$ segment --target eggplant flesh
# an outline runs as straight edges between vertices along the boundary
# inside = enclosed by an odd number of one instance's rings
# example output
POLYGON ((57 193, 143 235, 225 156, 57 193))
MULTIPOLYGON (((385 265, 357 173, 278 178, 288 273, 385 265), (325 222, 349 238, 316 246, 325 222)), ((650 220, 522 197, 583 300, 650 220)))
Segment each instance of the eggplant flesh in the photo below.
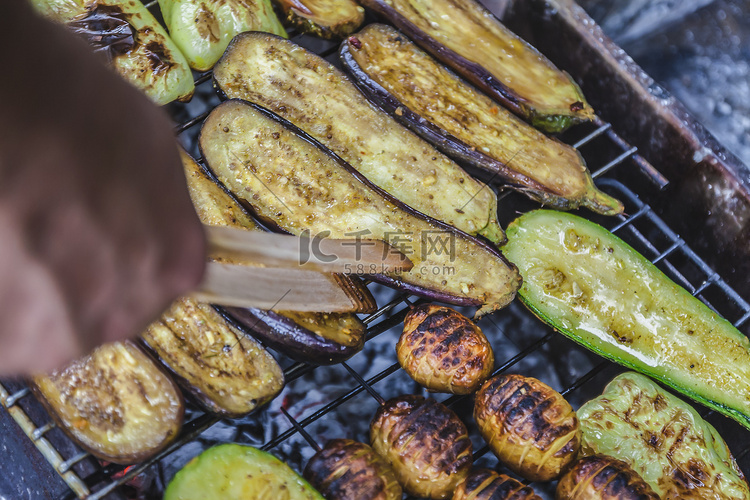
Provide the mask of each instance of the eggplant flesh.
POLYGON ((414 264, 413 270, 404 273, 374 274, 373 279, 420 295, 455 304, 482 306, 477 316, 499 309, 511 302, 520 284, 517 269, 491 246, 451 227, 417 212, 376 187, 345 162, 288 122, 245 101, 231 100, 220 105, 207 118, 200 135, 200 146, 209 166, 230 190, 250 205, 259 217, 283 231, 298 235, 305 231, 335 238, 360 237, 363 244, 369 239, 388 240, 408 255, 414 264), (435 245, 437 238, 445 245, 435 245))
POLYGON ((282 10, 288 23, 303 32, 328 39, 347 36, 359 28, 364 20, 365 14, 364 8, 360 6, 354 0, 275 0, 282 10))
POLYGON ((620 214, 624 208, 620 202, 597 189, 580 154, 573 148, 547 136, 520 120, 438 63, 397 30, 385 25, 372 24, 342 43, 341 60, 365 94, 381 108, 446 154, 487 172, 534 199, 555 208, 568 210, 584 206, 596 212, 609 215, 620 214))
POLYGON ((661 388, 646 377, 634 372, 628 372, 618 376, 608 384, 602 395, 584 404, 577 412, 583 433, 582 452, 587 455, 604 454, 624 461, 644 479, 663 500, 674 500, 688 498, 740 500, 750 498, 750 489, 726 444, 714 427, 707 422, 689 405, 661 388))
POLYGON ((165 104, 175 100, 188 101, 192 96, 194 89, 193 77, 186 59, 164 29, 140 1, 116 0, 31 0, 34 7, 43 15, 63 24, 86 39, 96 52, 104 53, 111 65, 119 74, 146 94, 157 104, 165 104))
POLYGON ((560 132, 573 124, 592 119, 595 115, 579 88, 569 75, 556 68, 545 56, 505 27, 488 11, 474 0, 361 0, 362 4, 383 16, 423 48, 519 116, 542 130, 553 133, 560 132))
POLYGON ((231 40, 236 34, 247 31, 264 31, 287 37, 286 32, 277 17, 269 0, 159 0, 160 8, 171 37, 182 52, 193 69, 203 71, 210 69, 219 59, 231 40))
POLYGON ((475 180, 452 161, 369 102, 346 76, 328 62, 287 40, 263 33, 244 33, 235 38, 214 70, 214 82, 227 97, 242 99, 263 106, 302 129, 356 169, 373 183, 416 210, 454 226, 472 235, 480 234, 496 244, 506 240, 497 220, 497 199, 495 193, 486 185, 475 180))
POLYGON ((140 462, 157 453, 176 437, 182 424, 184 407, 182 396, 172 380, 143 352, 130 341, 101 345, 90 354, 51 374, 34 376, 31 387, 61 429, 83 448, 102 460, 123 464, 140 462))
POLYGON ((145 344, 154 352, 169 371, 176 375, 177 380, 207 410, 218 415, 235 418, 245 415, 268 402, 278 394, 284 385, 283 371, 273 357, 258 343, 230 325, 212 306, 198 302, 190 298, 180 298, 157 321, 151 324, 141 336, 145 344))
MULTIPOLYGON (((353 313, 316 313, 281 311, 274 312, 257 309, 226 308, 220 310, 237 327, 264 343, 297 360, 315 364, 331 364, 345 361, 364 347, 366 327, 353 313)), ((202 222, 207 225, 232 227, 250 230, 261 230, 252 217, 235 198, 218 185, 190 156, 182 152, 183 165, 192 202, 202 222)), ((357 278, 351 278, 351 286, 357 287, 362 295, 374 302, 368 291, 357 278)))
POLYGON ((545 210, 537 210, 523 215, 510 224, 508 230, 509 242, 502 248, 509 259, 518 265, 525 282, 519 293, 522 300, 537 316, 568 337, 607 358, 646 374, 750 428, 750 341, 730 323, 672 281, 650 262, 619 238, 600 226, 572 214, 545 210))

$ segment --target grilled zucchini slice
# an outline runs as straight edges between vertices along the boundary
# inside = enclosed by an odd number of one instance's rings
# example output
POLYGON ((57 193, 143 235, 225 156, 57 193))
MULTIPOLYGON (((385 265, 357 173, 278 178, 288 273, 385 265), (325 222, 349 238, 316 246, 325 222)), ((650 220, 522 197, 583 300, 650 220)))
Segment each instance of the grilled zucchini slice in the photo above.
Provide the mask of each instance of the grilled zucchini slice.
POLYGON ((357 170, 373 183, 416 210, 454 226, 472 235, 480 234, 496 244, 504 241, 504 234, 497 221, 497 201, 495 193, 488 187, 472 178, 453 162, 370 103, 342 73, 325 60, 287 40, 263 33, 244 33, 235 38, 214 70, 215 83, 227 97, 242 99, 263 106, 305 131, 357 170))
POLYGON ((161 11, 171 37, 182 52, 193 69, 203 71, 210 69, 219 59, 234 36, 244 31, 263 31, 286 37, 286 32, 277 17, 269 0, 159 0, 161 11))
POLYGON ((404 125, 445 153, 488 173, 545 205, 566 210, 584 206, 596 212, 611 215, 622 212, 624 206, 620 202, 597 189, 581 155, 573 148, 543 134, 520 120, 438 63, 397 30, 385 25, 371 24, 341 45, 341 59, 357 84, 370 99, 404 125))
POLYGON ((717 500, 744 500, 750 497, 750 488, 725 443, 714 427, 702 419, 691 406, 662 389, 646 377, 634 372, 628 372, 618 376, 608 384, 602 395, 584 404, 578 411, 582 434, 582 452, 587 455, 604 454, 624 461, 644 479, 662 499, 671 500, 694 498, 717 500))
POLYGON ((209 166, 229 189, 250 206, 263 221, 279 230, 299 234, 306 230, 315 235, 324 234, 332 238, 359 237, 394 241, 394 234, 399 237, 399 249, 407 252, 414 265, 411 271, 372 275, 372 279, 428 297, 459 305, 479 305, 478 317, 508 305, 520 284, 517 272, 492 246, 417 212, 375 187, 349 165, 291 124, 267 111, 244 101, 232 100, 221 104, 207 118, 200 135, 200 145, 209 166), (436 249, 431 245, 438 236, 447 244, 436 249))
POLYGON ((208 449, 195 458, 179 471, 170 482, 165 492, 164 500, 223 500, 256 499, 312 500, 325 500, 312 486, 288 466, 272 455, 252 447, 235 444, 222 444, 208 449))
POLYGON ((672 281, 651 263, 619 238, 600 226, 569 213, 538 210, 523 215, 510 224, 508 231, 509 241, 503 251, 519 268, 524 280, 519 296, 537 316, 568 337, 607 358, 653 377, 682 393, 732 418, 750 429, 750 341, 727 321, 672 281))
POLYGON ((30 0, 35 8, 42 14, 65 25, 85 38, 97 52, 102 52, 107 55, 113 68, 124 78, 140 89, 156 103, 161 105, 175 100, 186 101, 191 98, 194 90, 193 77, 186 59, 162 27, 140 1, 126 0, 30 0))
POLYGON ((576 123, 592 119, 595 115, 579 88, 569 75, 559 70, 545 57, 534 48, 505 27, 489 12, 475 0, 360 0, 363 5, 382 15, 427 51, 509 109, 536 127, 548 132, 559 132, 576 123))
POLYGON ((51 374, 33 376, 31 388, 61 429, 82 447, 100 459, 121 464, 138 463, 157 453, 176 437, 182 424, 184 406, 182 396, 172 380, 143 352, 133 343, 127 341, 101 345, 90 354, 51 374))

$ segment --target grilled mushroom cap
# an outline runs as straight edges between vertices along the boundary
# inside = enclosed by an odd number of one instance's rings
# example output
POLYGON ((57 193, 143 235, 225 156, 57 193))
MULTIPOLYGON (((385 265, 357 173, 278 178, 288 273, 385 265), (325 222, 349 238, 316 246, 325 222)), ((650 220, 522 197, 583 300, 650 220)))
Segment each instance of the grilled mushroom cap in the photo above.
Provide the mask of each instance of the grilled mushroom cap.
POLYGON ((580 460, 560 479, 556 492, 556 500, 659 500, 659 496, 651 488, 639 475, 624 462, 604 455, 593 455, 580 460))
POLYGON ((581 437, 578 420, 572 408, 562 396, 550 387, 536 379, 517 375, 499 375, 487 381, 477 393, 474 410, 474 416, 481 433, 499 459, 513 471, 530 480, 542 481, 556 479, 567 466, 575 460, 580 446, 581 437))
POLYGON ((371 423, 370 430, 371 443, 376 452, 388 461, 393 468, 397 478, 408 494, 436 499, 449 498, 458 483, 468 475, 472 462, 472 447, 466 426, 449 408, 433 400, 414 395, 407 395, 389 400, 380 407, 371 423))

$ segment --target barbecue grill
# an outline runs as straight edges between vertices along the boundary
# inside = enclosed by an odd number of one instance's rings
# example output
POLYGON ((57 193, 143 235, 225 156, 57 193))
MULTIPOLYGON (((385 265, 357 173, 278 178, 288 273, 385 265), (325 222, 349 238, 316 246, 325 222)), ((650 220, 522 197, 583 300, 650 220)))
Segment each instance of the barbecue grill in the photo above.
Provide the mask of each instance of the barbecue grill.
MULTIPOLYGON (((747 177, 738 160, 718 146, 708 134, 607 40, 583 11, 567 1, 523 0, 503 2, 504 20, 581 83, 586 96, 603 118, 567 131, 560 138, 582 152, 599 187, 623 201, 626 214, 611 218, 582 214, 612 230, 658 266, 668 276, 732 322, 746 335, 750 332, 750 305, 745 299, 748 288, 736 276, 748 260, 742 248, 744 224, 734 235, 735 246, 721 246, 730 236, 723 221, 738 220, 744 213, 731 213, 729 207, 747 208, 747 177), (722 213, 715 213, 719 204, 708 188, 712 184, 732 187, 733 205, 724 204, 722 213), (693 198, 679 198, 695 192, 697 186, 704 189, 693 198)), ((31 495, 30 484, 45 483, 39 491, 60 499, 158 498, 174 472, 208 446, 229 441, 245 443, 270 451, 299 471, 327 439, 343 437, 367 442, 369 421, 381 401, 406 393, 427 394, 399 368, 394 348, 406 312, 419 298, 369 283, 380 309, 362 320, 368 325, 366 348, 345 363, 332 366, 313 366, 288 359, 282 353, 274 352, 285 370, 287 385, 279 397, 255 414, 238 420, 221 420, 188 404, 186 422, 178 439, 151 460, 130 467, 101 463, 72 444, 54 424, 21 381, 0 381, 0 431, 23 459, 17 464, 0 457, 0 468, 17 490, 0 493, 0 499, 31 495)), ((596 395, 622 368, 593 354, 552 331, 516 301, 505 309, 482 319, 479 324, 495 349, 496 373, 515 372, 536 377, 561 392, 575 408, 596 395)), ((196 95, 190 103, 169 105, 184 145, 198 159, 197 137, 202 121, 219 102, 209 72, 196 75, 196 95)), ((750 472, 750 433, 731 420, 698 405, 699 412, 721 432, 743 471, 750 472)), ((475 464, 505 471, 482 441, 471 417, 471 396, 431 395, 454 409, 467 425, 473 440, 475 464)), ((498 212, 503 225, 536 205, 517 193, 500 191, 498 212)), ((338 65, 337 43, 289 32, 291 39, 338 65)), ((533 484, 540 497, 552 499, 554 490, 551 485, 533 484)), ((153 1, 147 6, 158 11, 153 1)))

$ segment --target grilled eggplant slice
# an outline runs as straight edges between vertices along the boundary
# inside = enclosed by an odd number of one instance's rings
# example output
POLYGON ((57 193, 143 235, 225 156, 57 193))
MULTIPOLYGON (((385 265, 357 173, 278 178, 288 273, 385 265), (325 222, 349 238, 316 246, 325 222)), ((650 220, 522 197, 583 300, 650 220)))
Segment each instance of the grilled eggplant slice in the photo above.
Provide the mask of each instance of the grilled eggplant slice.
POLYGON ((457 486, 453 496, 453 500, 543 500, 537 496, 532 488, 506 475, 497 473, 488 469, 478 468, 480 469, 473 469, 466 479, 457 486))
POLYGON ((370 425, 370 437, 373 449, 391 465, 405 491, 411 495, 436 499, 450 498, 457 485, 467 477, 472 464, 472 445, 465 426, 455 413, 441 403, 415 395, 408 395, 388 400, 378 410, 370 425))
POLYGON ((505 255, 519 266, 525 282, 520 294, 523 301, 537 316, 568 337, 607 358, 653 377, 682 393, 750 427, 750 341, 732 325, 666 276, 655 266, 619 238, 600 226, 569 213, 538 210, 520 216, 508 227, 509 242, 504 248, 505 255))
POLYGON ((475 0, 360 0, 363 5, 382 15, 424 49, 512 111, 536 127, 548 132, 559 132, 576 123, 592 119, 595 115, 579 88, 569 75, 559 70, 545 57, 534 48, 505 27, 489 12, 475 0))
POLYGON ((347 439, 335 439, 328 442, 325 447, 314 455, 307 464, 303 474, 305 478, 329 500, 402 500, 402 489, 390 465, 366 444, 347 439))
MULTIPOLYGON (((221 308, 221 312, 237 327, 268 345, 295 359, 315 364, 332 364, 345 361, 364 347, 366 327, 354 314, 289 312, 285 311, 276 312, 257 309, 221 308)), ((223 189, 186 153, 182 152, 183 165, 191 198, 199 217, 204 224, 216 226, 227 226, 251 230, 261 230, 246 210, 237 202, 235 198, 223 189)), ((355 278, 350 280, 350 286, 359 288, 360 294, 374 304, 374 300, 360 281, 355 278)))
POLYGON ((480 432, 501 462, 523 477, 535 481, 548 481, 556 478, 576 459, 580 446, 580 432, 579 423, 571 406, 561 395, 545 384, 536 379, 513 374, 496 376, 486 382, 476 395, 474 413, 480 432))
POLYGON ((661 388, 646 377, 634 372, 627 372, 616 377, 605 389, 603 394, 583 405, 578 412, 582 433, 582 450, 585 455, 604 454, 624 461, 644 479, 663 500, 698 498, 709 500, 742 500, 750 498, 750 489, 727 446, 717 431, 690 406, 661 388))
POLYGON ((247 414, 271 400, 280 392, 284 384, 283 372, 273 357, 258 343, 233 327, 212 307, 189 298, 181 298, 174 302, 158 321, 151 324, 141 336, 146 345, 153 351, 181 385, 201 404, 209 411, 221 416, 235 418, 247 414))
POLYGON ((193 69, 203 71, 210 69, 219 59, 234 36, 244 31, 263 31, 286 37, 286 32, 277 17, 269 0, 159 0, 161 11, 171 37, 182 52, 193 69))
POLYGON ((164 500, 212 500, 257 499, 302 500, 325 500, 319 493, 291 468, 272 455, 252 447, 235 444, 222 444, 208 449, 192 460, 179 471, 170 482, 165 492, 164 500))
POLYGON ((424 296, 459 305, 480 305, 479 316, 503 307, 512 300, 520 283, 516 269, 491 246, 440 222, 420 214, 373 185, 349 165, 292 125, 269 112, 244 101, 232 100, 221 104, 207 118, 200 135, 201 150, 210 167, 230 190, 252 207, 258 217, 284 231, 297 234, 307 231, 314 235, 327 235, 334 238, 361 236, 394 242, 394 235, 399 237, 398 249, 407 253, 414 265, 411 271, 374 275, 373 279, 424 296), (439 236, 447 245, 437 251, 430 245, 439 236))
POLYGON ((556 490, 556 500, 659 500, 659 497, 644 480, 624 462, 604 455, 594 455, 580 460, 561 479, 556 490))
POLYGON ((105 54, 113 67, 120 75, 140 89, 158 104, 165 104, 174 100, 187 101, 193 96, 194 84, 191 71, 185 58, 163 28, 140 1, 118 0, 30 0, 40 13, 66 26, 84 37, 93 46, 94 50, 105 54))
POLYGON ((359 87, 377 105, 446 154, 487 172, 543 204, 566 210, 584 206, 596 212, 611 215, 623 212, 623 206, 620 202, 597 189, 580 154, 571 147, 548 137, 523 122, 442 66, 395 29, 385 25, 371 24, 341 45, 341 59, 359 87))
POLYGON ((301 31, 307 33, 327 39, 344 37, 357 30, 364 20, 364 8, 360 6, 354 0, 276 0, 286 17, 287 22, 301 31))
POLYGON ((52 374, 33 376, 32 389, 61 429, 82 447, 100 459, 121 464, 140 462, 157 453, 176 437, 182 423, 184 407, 182 396, 172 380, 143 352, 133 343, 127 341, 108 344, 98 347, 89 355, 52 374))
POLYGON ((326 61, 289 41, 263 33, 245 33, 235 38, 214 70, 215 83, 226 96, 246 100, 267 108, 311 135, 379 187, 418 211, 454 226, 472 235, 480 234, 497 244, 505 240, 504 234, 497 221, 497 200, 493 191, 468 175, 457 165, 371 104, 343 74, 326 61))
POLYGON ((398 361, 410 377, 429 390, 457 394, 469 394, 475 392, 491 373, 494 366, 494 355, 490 344, 480 328, 466 317, 454 310, 446 307, 428 304, 422 304, 412 308, 405 317, 403 332, 396 346, 398 361))

